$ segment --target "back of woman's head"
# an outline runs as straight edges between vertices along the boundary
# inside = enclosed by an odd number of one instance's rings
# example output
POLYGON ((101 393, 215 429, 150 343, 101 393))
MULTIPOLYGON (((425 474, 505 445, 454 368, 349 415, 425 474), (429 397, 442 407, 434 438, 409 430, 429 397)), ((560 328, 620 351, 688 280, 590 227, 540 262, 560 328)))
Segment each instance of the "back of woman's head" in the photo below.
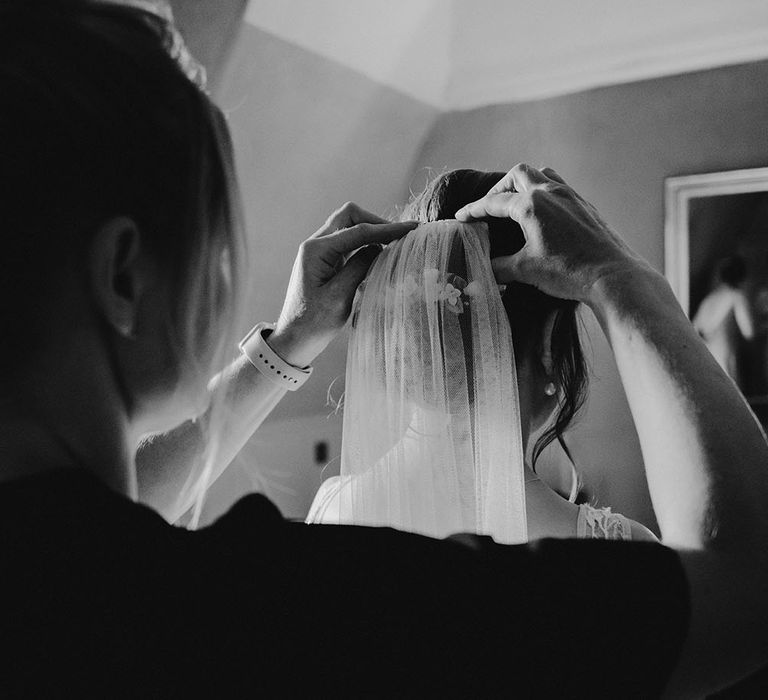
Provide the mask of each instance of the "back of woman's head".
POLYGON ((732 255, 719 261, 715 267, 715 274, 716 282, 725 284, 733 289, 737 289, 745 280, 747 276, 747 267, 744 258, 739 255, 732 255))
MULTIPOLYGON (((502 298, 510 322, 516 356, 540 358, 549 353, 552 364, 551 376, 558 389, 558 404, 553 421, 541 434, 533 450, 534 463, 545 447, 556 439, 560 440, 585 401, 587 388, 587 369, 579 337, 577 307, 576 302, 553 298, 528 285, 509 284, 502 298), (541 347, 547 322, 552 322, 551 348, 541 347)), ((503 177, 503 173, 461 169, 448 172, 433 179, 420 194, 413 197, 403 212, 402 219, 426 222, 454 218, 455 212, 465 205, 482 197, 503 177)), ((485 219, 489 229, 491 257, 514 254, 524 245, 524 235, 519 225, 510 219, 489 218, 485 219)))
POLYGON ((192 61, 171 24, 146 3, 122 4, 92 0, 0 0, 0 93, 4 102, 0 115, 0 218, 3 234, 0 255, 0 315, 5 327, 0 360, 20 362, 44 334, 42 313, 58 273, 85 275, 86 250, 98 226, 114 216, 126 216, 136 223, 142 243, 169 284, 168 340, 182 358, 194 361, 200 342, 222 336, 219 318, 240 279, 236 267, 241 262, 243 245, 229 139, 222 115, 202 90, 202 69, 192 61))

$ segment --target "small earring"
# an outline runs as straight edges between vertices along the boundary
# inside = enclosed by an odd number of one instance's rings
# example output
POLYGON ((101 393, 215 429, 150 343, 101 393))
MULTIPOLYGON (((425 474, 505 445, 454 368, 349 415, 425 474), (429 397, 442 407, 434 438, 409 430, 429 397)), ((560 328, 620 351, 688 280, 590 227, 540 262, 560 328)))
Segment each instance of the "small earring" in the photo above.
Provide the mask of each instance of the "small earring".
POLYGON ((128 340, 134 340, 135 338, 133 323, 127 322, 122 324, 116 329, 119 335, 128 340))
POLYGON ((544 389, 544 393, 548 396, 553 396, 556 394, 557 390, 556 385, 552 382, 550 382, 545 385, 544 389))

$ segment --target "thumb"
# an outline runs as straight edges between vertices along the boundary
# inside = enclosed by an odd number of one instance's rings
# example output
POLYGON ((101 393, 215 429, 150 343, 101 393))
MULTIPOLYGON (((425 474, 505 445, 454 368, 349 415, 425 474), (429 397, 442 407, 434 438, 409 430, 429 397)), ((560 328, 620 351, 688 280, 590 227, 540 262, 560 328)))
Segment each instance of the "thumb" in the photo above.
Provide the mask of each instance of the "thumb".
POLYGON ((519 282, 527 284, 531 284, 532 271, 530 268, 529 260, 523 249, 514 255, 494 258, 491 262, 493 271, 497 282, 501 284, 506 284, 514 282, 519 282))
POLYGON ((333 285, 341 296, 347 299, 350 304, 355 293, 358 287, 365 277, 372 264, 383 247, 379 245, 367 245, 359 250, 351 256, 335 277, 333 281, 333 285))

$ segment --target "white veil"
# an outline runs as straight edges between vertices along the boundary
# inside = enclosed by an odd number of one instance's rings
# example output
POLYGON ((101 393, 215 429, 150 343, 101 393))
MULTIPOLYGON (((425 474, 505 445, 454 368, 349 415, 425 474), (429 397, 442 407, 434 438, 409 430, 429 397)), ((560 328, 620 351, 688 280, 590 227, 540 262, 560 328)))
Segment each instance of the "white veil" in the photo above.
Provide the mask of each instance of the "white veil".
POLYGON ((527 534, 519 402, 510 327, 491 268, 487 227, 483 224, 462 224, 453 220, 424 224, 380 253, 355 300, 348 352, 340 476, 325 482, 314 502, 307 522, 386 526, 436 537, 465 532, 488 534, 501 544, 526 542, 527 534))

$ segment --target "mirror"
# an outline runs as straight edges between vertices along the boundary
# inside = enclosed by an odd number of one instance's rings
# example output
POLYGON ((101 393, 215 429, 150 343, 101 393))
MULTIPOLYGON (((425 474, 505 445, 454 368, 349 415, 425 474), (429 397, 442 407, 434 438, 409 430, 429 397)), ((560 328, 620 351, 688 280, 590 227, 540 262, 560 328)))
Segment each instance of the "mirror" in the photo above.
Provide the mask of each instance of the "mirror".
POLYGON ((665 183, 665 272, 681 304, 715 357, 739 386, 763 424, 768 423, 768 167, 668 178, 665 183))

